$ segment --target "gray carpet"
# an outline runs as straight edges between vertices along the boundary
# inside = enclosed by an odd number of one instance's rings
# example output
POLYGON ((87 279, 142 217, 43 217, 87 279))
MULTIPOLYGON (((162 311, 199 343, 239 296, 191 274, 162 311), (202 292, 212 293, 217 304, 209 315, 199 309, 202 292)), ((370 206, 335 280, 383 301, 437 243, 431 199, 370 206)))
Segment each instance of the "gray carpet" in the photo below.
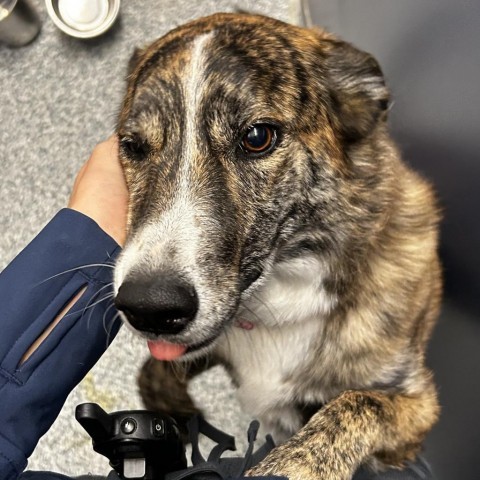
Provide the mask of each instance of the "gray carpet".
MULTIPOLYGON (((123 2, 119 21, 109 33, 95 40, 81 41, 66 36, 55 27, 48 17, 43 2, 36 0, 34 4, 42 19, 43 27, 40 36, 29 46, 15 50, 0 46, 0 231, 0 270, 9 262, 67 201, 74 177, 81 164, 86 160, 94 145, 112 132, 123 91, 126 65, 134 47, 148 43, 174 27, 194 18, 218 11, 231 11, 238 7, 294 22, 299 18, 299 1, 248 0, 241 2, 230 0, 131 0, 123 2)), ((29 469, 48 469, 68 474, 103 473, 108 470, 107 462, 92 451, 87 437, 73 419, 75 405, 85 401, 97 401, 108 411, 141 407, 135 380, 138 369, 146 356, 146 346, 123 330, 111 348, 85 380, 71 395, 53 427, 41 441, 30 462, 29 469)), ((238 436, 240 449, 245 447, 244 430, 248 422, 235 401, 232 388, 223 370, 215 369, 197 380, 192 387, 192 393, 211 421, 238 436)))

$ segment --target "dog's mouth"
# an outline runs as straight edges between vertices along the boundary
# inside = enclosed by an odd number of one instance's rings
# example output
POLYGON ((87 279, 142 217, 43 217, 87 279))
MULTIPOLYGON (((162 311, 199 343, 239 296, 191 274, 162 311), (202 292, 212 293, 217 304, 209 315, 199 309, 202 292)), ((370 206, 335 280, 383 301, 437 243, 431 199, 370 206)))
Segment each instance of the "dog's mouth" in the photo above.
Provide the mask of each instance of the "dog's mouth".
POLYGON ((148 340, 147 343, 150 353, 154 359, 164 361, 173 361, 185 356, 188 354, 197 352, 212 345, 218 337, 215 336, 198 343, 189 345, 172 343, 162 340, 148 340))
MULTIPOLYGON (((218 337, 219 336, 213 336, 200 342, 187 345, 185 344, 179 344, 168 342, 164 340, 148 340, 147 343, 150 353, 154 359, 162 361, 172 361, 177 360, 190 354, 193 354, 199 352, 203 349, 207 349, 214 344, 218 337)), ((234 327, 246 330, 251 330, 254 328, 254 324, 247 320, 239 319, 234 322, 234 327)))

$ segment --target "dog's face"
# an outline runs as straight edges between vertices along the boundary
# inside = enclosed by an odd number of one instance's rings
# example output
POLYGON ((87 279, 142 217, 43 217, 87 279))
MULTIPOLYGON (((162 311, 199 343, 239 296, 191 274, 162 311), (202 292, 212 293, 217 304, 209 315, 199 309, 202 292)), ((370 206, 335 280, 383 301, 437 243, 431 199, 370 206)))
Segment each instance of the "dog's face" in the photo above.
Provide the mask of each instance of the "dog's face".
POLYGON ((259 16, 221 14, 200 20, 174 30, 143 51, 137 52, 132 61, 128 89, 118 124, 121 158, 130 192, 129 239, 115 270, 116 303, 128 322, 145 335, 156 358, 171 359, 183 354, 193 356, 206 351, 232 320, 241 300, 260 284, 282 249, 314 222, 331 240, 332 230, 341 220, 340 208, 353 169, 345 152, 374 129, 386 108, 387 94, 379 67, 370 56, 319 31, 305 30, 259 16))

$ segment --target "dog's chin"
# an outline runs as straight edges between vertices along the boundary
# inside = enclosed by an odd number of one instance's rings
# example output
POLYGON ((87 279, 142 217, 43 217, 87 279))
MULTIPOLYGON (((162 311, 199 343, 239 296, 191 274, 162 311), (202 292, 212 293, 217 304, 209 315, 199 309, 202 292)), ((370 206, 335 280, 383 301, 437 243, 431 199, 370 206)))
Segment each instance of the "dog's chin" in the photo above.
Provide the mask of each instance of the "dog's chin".
POLYGON ((207 355, 215 348, 215 344, 219 337, 219 335, 215 335, 204 340, 199 342, 186 345, 186 352, 175 360, 182 361, 187 361, 201 358, 207 355))
POLYGON ((202 344, 189 346, 186 351, 185 354, 178 358, 179 362, 196 360, 204 357, 214 350, 216 342, 219 337, 212 338, 207 343, 203 342, 202 344))

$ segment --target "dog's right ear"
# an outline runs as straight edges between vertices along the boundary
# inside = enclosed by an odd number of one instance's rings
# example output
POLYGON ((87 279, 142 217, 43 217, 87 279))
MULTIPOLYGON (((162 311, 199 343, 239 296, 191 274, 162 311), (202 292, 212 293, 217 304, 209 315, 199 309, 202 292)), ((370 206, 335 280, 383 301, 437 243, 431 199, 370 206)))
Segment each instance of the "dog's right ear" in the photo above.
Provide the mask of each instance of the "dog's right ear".
POLYGON ((139 64, 144 52, 144 50, 140 48, 136 47, 128 63, 128 76, 130 76, 134 71, 138 64, 139 64))

